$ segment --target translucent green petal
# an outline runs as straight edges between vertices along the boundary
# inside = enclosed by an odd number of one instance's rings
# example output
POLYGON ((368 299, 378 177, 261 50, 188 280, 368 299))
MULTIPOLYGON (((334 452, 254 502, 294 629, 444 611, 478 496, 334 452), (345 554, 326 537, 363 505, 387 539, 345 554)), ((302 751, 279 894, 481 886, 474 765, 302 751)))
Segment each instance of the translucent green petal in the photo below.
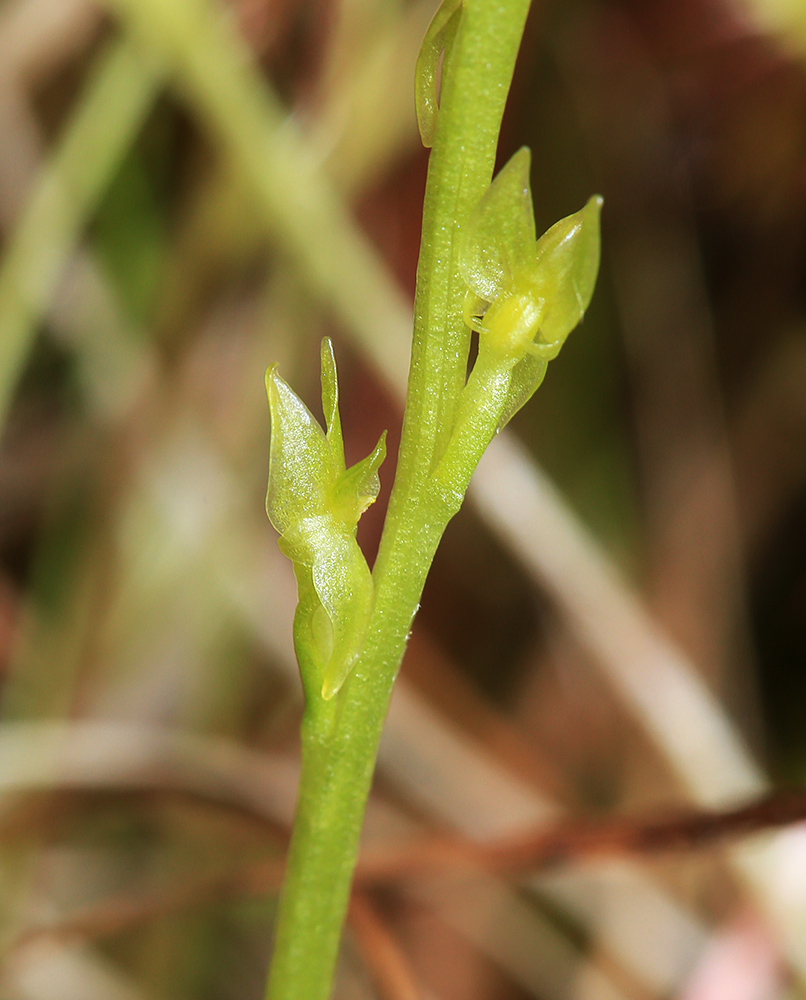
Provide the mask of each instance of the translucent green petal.
POLYGON ((384 431, 372 452, 364 459, 354 465, 338 478, 328 503, 328 506, 333 515, 348 526, 355 526, 363 513, 377 498, 380 488, 380 481, 378 471, 386 456, 386 432, 384 431))
POLYGON ((305 687, 326 698, 332 698, 343 683, 361 650, 372 606, 374 591, 371 573, 352 530, 329 513, 303 519, 291 527, 279 540, 280 549, 294 564, 299 594, 299 621, 295 623, 295 646, 305 687), (309 584, 313 586, 315 598, 311 596, 309 584))
POLYGON ((441 54, 450 40, 451 32, 456 26, 454 19, 461 7, 461 0, 443 0, 428 28, 421 47, 415 70, 415 102, 418 125, 423 145, 428 148, 432 146, 434 139, 438 114, 437 85, 437 76, 441 54))
POLYGON ((537 243, 535 263, 531 267, 535 290, 547 301, 538 339, 538 347, 542 344, 549 349, 544 353, 547 360, 556 355, 571 330, 581 321, 592 297, 598 271, 600 255, 600 215, 603 199, 597 195, 591 197, 583 209, 553 225, 537 243))
POLYGON ((312 568, 301 563, 293 563, 298 589, 298 603, 294 618, 293 633, 294 645, 306 699, 312 699, 320 697, 326 667, 332 655, 333 645, 332 626, 313 585, 312 568))
POLYGON ((469 288, 485 301, 492 302, 511 287, 515 275, 534 266, 535 232, 533 208, 529 181, 530 155, 529 149, 523 146, 510 160, 496 177, 463 228, 459 251, 459 264, 462 275, 469 288))
POLYGON ((512 371, 510 387, 505 406, 498 425, 499 430, 505 426, 514 415, 531 397, 543 381, 548 367, 548 362, 531 354, 527 355, 517 363, 512 371))
POLYGON ((345 530, 332 533, 327 545, 322 544, 318 546, 312 572, 314 586, 332 627, 332 649, 323 675, 322 696, 328 700, 337 693, 353 666, 361 650, 372 607, 374 592, 371 574, 365 559, 354 537, 345 530))
POLYGON ((327 495, 335 480, 337 471, 333 466, 330 447, 322 429, 305 405, 277 373, 277 366, 273 365, 266 371, 266 383, 271 419, 271 433, 268 488, 266 502, 267 514, 275 529, 282 534, 291 526, 303 518, 317 514, 323 510, 327 495))
POLYGON ((322 405, 327 431, 326 436, 331 448, 331 452, 335 465, 339 472, 343 472, 345 468, 343 441, 339 410, 338 379, 334 352, 331 338, 324 337, 321 343, 321 381, 322 405))

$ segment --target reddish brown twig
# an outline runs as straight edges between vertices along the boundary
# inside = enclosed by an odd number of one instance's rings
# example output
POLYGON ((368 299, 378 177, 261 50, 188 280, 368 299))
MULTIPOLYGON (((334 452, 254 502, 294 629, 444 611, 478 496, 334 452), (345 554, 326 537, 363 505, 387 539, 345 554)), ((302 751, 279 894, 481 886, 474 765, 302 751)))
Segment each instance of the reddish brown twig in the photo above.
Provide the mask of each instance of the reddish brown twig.
POLYGON ((362 857, 356 874, 361 883, 394 881, 408 876, 449 869, 474 868, 504 875, 580 861, 596 857, 630 854, 647 854, 662 851, 695 849, 729 838, 736 838, 806 820, 806 791, 786 791, 772 793, 757 801, 723 812, 710 812, 688 809, 660 816, 602 819, 568 820, 489 843, 479 844, 456 838, 444 837, 423 840, 399 849, 376 849, 362 857))
POLYGON ((773 793, 749 804, 719 812, 705 812, 690 809, 648 818, 619 817, 614 819, 565 822, 547 830, 537 831, 481 848, 479 853, 486 866, 500 872, 513 871, 534 867, 539 868, 603 855, 646 854, 662 851, 697 849, 729 838, 733 839, 806 820, 806 791, 787 791, 773 793))
MULTIPOLYGON (((437 837, 390 849, 375 849, 362 855, 356 873, 357 888, 431 874, 480 871, 511 875, 603 856, 649 853, 664 850, 686 850, 806 820, 806 791, 775 792, 750 804, 721 812, 681 811, 662 817, 571 821, 481 846, 459 838, 437 837)), ((9 945, 8 952, 40 937, 98 939, 191 907, 245 896, 254 897, 277 891, 282 877, 282 861, 264 861, 233 872, 210 875, 161 894, 140 899, 116 898, 94 905, 56 923, 27 928, 9 945)))
POLYGON ((353 894, 350 904, 348 919, 359 946, 364 963, 384 1000, 422 1000, 422 994, 406 956, 366 893, 358 891, 353 894))

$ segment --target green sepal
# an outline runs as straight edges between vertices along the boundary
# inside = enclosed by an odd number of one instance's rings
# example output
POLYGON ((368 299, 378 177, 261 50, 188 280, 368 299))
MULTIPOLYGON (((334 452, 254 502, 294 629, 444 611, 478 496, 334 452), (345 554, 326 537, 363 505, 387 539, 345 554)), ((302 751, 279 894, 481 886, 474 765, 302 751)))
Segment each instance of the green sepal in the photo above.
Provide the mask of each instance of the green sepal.
POLYGON ((540 343, 556 346, 557 353, 569 334, 583 318, 592 297, 598 272, 600 257, 600 216, 603 200, 600 195, 593 195, 580 211, 557 222, 537 242, 533 274, 535 288, 546 303, 538 339, 540 343))
POLYGON ((541 384, 546 374, 548 366, 548 361, 527 353, 514 367, 511 374, 510 385, 505 405, 498 424, 499 432, 519 410, 525 405, 541 384))
POLYGON ((312 567, 295 561, 293 567, 297 582, 298 600, 293 626, 293 639, 306 701, 311 702, 320 696, 326 667, 332 654, 332 626, 313 584, 312 567))
POLYGON ((461 272, 467 286, 482 301, 490 303, 510 289, 516 276, 528 270, 533 263, 536 237, 533 206, 529 182, 531 155, 528 147, 522 147, 499 172, 464 226, 460 237, 459 262, 461 272))
POLYGON ((278 374, 276 365, 271 365, 266 373, 266 383, 271 419, 271 434, 266 509, 270 522, 281 535, 292 525, 303 518, 314 515, 323 509, 337 475, 329 443, 321 427, 301 400, 278 374))
POLYGON ((331 448, 331 452, 334 463, 339 472, 345 472, 345 461, 342 432, 339 409, 338 379, 333 345, 330 338, 324 337, 321 343, 320 355, 321 365, 321 385, 322 405, 326 429, 326 436, 331 448))
POLYGON ((535 250, 536 263, 530 281, 527 275, 520 275, 515 286, 529 283, 542 308, 542 318, 534 341, 513 368, 508 396, 498 425, 499 431, 531 397, 543 381, 549 361, 557 356, 568 335, 582 319, 592 297, 599 265, 600 247, 599 219, 602 202, 601 196, 593 196, 582 210, 556 223, 537 242, 535 250))
POLYGON ((313 676, 302 675, 306 688, 312 684, 326 700, 338 692, 360 653, 373 602, 374 589, 370 570, 352 531, 329 513, 304 519, 292 527, 279 539, 280 550, 294 563, 298 581, 299 608, 304 608, 304 619, 295 630, 295 642, 301 669, 304 663, 310 665, 313 676), (303 589, 308 580, 326 617, 317 614, 316 604, 303 589), (300 571, 302 567, 310 569, 310 576, 300 571))
POLYGON ((418 126, 423 145, 428 149, 433 145, 439 109, 437 95, 437 79, 440 57, 449 44, 457 24, 456 17, 461 9, 461 0, 442 0, 426 32, 418 57, 415 70, 415 103, 418 126))
POLYGON ((333 634, 332 653, 324 671, 321 692, 323 698, 327 701, 337 694, 356 662, 361 652, 374 601, 374 587, 371 573, 361 550, 353 535, 345 533, 336 544, 318 553, 313 568, 313 580, 316 591, 329 618, 333 634))

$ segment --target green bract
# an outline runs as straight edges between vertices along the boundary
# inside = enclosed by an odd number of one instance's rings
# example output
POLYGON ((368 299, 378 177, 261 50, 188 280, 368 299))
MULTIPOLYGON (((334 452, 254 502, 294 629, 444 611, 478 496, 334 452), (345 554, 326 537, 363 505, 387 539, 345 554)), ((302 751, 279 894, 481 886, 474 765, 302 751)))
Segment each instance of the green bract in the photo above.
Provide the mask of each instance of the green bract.
POLYGON ((464 226, 460 239, 459 266, 467 288, 464 311, 467 326, 479 333, 479 363, 499 365, 503 362, 512 367, 510 390, 501 426, 523 405, 541 383, 548 362, 556 357, 569 333, 581 321, 592 297, 599 265, 601 196, 592 196, 582 210, 556 223, 537 241, 529 180, 530 152, 525 147, 518 151, 498 174, 464 226))
POLYGON ((456 24, 456 18, 461 8, 461 0, 443 0, 430 23, 420 50, 415 71, 415 102, 418 125, 423 145, 429 149, 433 144, 438 112, 437 89, 437 74, 442 53, 456 24))
POLYGON ((372 575, 355 537, 359 517, 376 498, 380 489, 378 470, 385 457, 385 432, 370 456, 346 469, 338 404, 338 382, 331 340, 324 338, 321 351, 322 404, 327 428, 326 433, 289 386, 278 376, 276 364, 267 369, 266 380, 271 419, 271 440, 266 508, 270 521, 280 534, 279 547, 292 560, 298 585, 298 604, 294 625, 294 641, 307 697, 332 698, 342 686, 360 651, 373 603, 372 575))

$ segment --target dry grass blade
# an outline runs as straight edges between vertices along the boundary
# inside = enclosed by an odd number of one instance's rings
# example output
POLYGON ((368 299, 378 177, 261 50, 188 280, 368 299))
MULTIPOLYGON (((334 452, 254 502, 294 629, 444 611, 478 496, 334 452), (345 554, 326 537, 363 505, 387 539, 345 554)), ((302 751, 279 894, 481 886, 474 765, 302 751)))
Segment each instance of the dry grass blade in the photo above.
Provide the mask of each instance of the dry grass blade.
POLYGON ((356 893, 351 900, 348 918, 350 926, 360 947, 363 958, 384 1000, 424 1000, 424 995, 417 983, 409 963, 396 940, 371 901, 365 894, 356 893))

